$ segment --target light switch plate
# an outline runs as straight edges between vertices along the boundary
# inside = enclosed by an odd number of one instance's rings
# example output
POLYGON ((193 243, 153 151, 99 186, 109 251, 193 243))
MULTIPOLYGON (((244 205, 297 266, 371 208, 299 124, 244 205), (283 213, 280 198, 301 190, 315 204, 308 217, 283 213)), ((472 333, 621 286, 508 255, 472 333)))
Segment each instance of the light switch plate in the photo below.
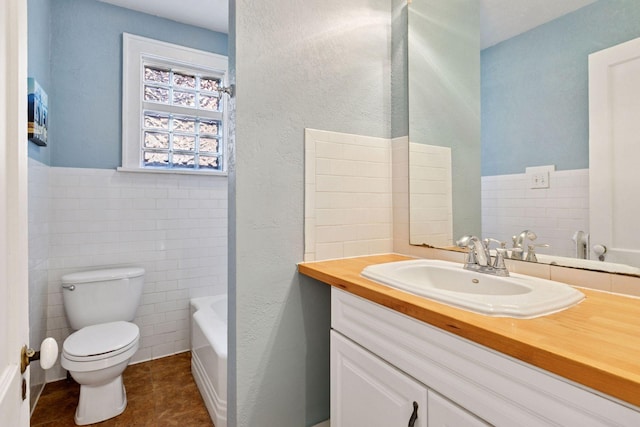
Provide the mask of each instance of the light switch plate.
POLYGON ((530 182, 530 189, 542 189, 549 188, 549 171, 544 171, 546 172, 542 172, 532 173, 528 174, 530 182))
POLYGON ((529 188, 534 189, 545 189, 550 188, 550 174, 555 171, 555 165, 547 165, 543 166, 526 167, 525 172, 527 178, 529 182, 529 188))

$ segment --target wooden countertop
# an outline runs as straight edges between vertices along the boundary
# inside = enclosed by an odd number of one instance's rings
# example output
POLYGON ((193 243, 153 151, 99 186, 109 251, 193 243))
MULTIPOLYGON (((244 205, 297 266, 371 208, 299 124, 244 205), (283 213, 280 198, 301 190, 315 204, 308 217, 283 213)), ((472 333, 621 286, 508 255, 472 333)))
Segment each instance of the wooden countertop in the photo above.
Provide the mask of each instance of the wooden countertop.
POLYGON ((387 307, 394 310, 571 380, 636 406, 640 406, 640 299, 580 288, 587 298, 576 306, 555 314, 532 319, 521 319, 490 317, 466 311, 388 287, 360 276, 361 269, 369 265, 413 258, 394 254, 388 254, 299 264, 298 269, 300 273, 387 307))

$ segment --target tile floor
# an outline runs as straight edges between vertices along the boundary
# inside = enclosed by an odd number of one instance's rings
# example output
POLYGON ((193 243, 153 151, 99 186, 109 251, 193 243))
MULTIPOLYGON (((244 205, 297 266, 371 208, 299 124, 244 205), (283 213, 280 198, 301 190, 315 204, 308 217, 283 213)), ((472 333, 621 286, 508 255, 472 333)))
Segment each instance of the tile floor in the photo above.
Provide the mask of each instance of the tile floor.
MULTIPOLYGON (((108 427, 128 427, 132 426, 157 427, 173 426, 188 427, 214 427, 190 371, 190 352, 129 366, 124 373, 123 379, 127 393, 128 406, 122 415, 91 426, 108 427)), ((73 418, 79 395, 79 385, 72 381, 63 380, 47 384, 37 404, 31 419, 31 427, 75 427, 73 418)))

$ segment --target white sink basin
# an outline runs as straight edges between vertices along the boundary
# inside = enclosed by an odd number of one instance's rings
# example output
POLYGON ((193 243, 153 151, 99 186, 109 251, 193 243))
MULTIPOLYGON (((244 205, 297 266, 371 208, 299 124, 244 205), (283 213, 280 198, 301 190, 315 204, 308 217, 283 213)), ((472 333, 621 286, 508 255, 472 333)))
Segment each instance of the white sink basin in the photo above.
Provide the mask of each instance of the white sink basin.
POLYGON ((437 260, 419 259, 379 264, 366 267, 361 274, 367 278, 395 288, 457 307, 489 316, 523 318, 531 318, 546 315, 566 309, 582 301, 585 297, 581 292, 563 283, 512 273, 510 277, 499 277, 463 269, 462 264, 437 260))

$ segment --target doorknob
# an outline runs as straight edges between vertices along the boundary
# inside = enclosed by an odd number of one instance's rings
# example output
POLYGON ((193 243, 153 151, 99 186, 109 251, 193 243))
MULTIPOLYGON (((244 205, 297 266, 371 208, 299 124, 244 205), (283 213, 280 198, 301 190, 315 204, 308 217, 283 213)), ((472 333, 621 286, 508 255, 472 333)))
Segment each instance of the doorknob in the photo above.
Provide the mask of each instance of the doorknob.
POLYGON ((42 369, 46 370, 51 368, 57 360, 58 352, 58 345, 54 338, 48 337, 43 340, 40 351, 36 351, 24 345, 21 350, 21 373, 25 372, 28 365, 34 360, 40 360, 40 364, 42 369))
POLYGON ((595 244, 597 245, 593 245, 592 249, 594 252, 598 257, 599 261, 604 261, 605 259, 605 255, 604 255, 607 251, 607 250, 606 246, 599 244, 595 244))

